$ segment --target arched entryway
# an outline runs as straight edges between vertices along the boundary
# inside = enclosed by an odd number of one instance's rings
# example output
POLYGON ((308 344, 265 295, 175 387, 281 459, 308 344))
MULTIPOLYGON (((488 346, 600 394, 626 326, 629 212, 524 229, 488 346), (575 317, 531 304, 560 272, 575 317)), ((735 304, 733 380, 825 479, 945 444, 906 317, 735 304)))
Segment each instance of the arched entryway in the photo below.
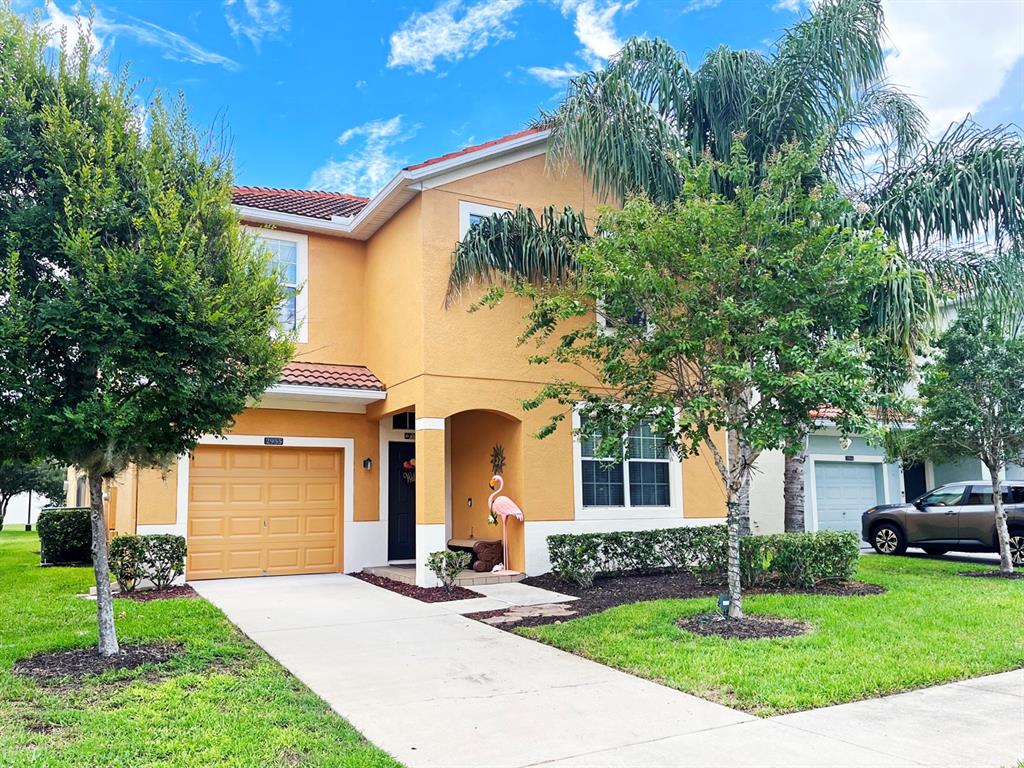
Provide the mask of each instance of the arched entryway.
MULTIPOLYGON (((450 462, 449 471, 451 492, 449 538, 501 539, 501 526, 488 525, 488 498, 491 493, 488 483, 492 475, 492 453, 499 446, 505 457, 503 494, 509 497, 523 508, 527 517, 530 513, 522 504, 523 461, 522 456, 522 423, 517 417, 498 411, 475 409, 459 412, 448 417, 450 462)), ((509 563, 505 567, 520 571, 525 569, 523 525, 511 519, 508 524, 509 563)))

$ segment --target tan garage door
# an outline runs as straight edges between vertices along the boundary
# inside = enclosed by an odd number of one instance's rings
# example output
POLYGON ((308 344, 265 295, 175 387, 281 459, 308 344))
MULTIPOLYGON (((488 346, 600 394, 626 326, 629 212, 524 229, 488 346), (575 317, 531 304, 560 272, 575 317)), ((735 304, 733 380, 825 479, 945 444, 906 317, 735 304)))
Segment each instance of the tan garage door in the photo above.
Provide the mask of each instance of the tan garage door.
POLYGON ((342 452, 337 450, 222 446, 200 446, 195 452, 190 468, 189 489, 187 578, 192 579, 339 572, 342 566, 341 477, 342 452))

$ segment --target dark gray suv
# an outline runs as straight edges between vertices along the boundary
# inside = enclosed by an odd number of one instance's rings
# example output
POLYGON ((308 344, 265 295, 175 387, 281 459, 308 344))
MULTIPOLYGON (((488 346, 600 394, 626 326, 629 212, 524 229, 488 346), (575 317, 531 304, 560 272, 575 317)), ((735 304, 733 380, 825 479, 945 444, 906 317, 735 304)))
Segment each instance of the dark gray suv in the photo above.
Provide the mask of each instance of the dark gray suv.
MULTIPOLYGON (((951 550, 973 552, 998 552, 994 520, 994 511, 991 483, 984 481, 966 481, 944 485, 908 503, 878 505, 862 514, 862 538, 881 554, 903 554, 909 546, 919 547, 929 554, 939 555, 951 550)), ((1010 537, 1011 556, 1015 566, 1024 566, 1024 481, 1007 481, 1001 485, 1010 537)))

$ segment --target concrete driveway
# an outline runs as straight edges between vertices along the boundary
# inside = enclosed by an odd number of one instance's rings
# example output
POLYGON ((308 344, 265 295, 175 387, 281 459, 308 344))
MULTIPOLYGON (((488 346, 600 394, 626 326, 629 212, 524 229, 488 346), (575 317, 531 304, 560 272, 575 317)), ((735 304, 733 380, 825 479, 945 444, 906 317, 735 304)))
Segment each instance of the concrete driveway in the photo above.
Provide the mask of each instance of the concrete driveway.
POLYGON ((655 684, 462 617, 450 605, 421 603, 341 574, 196 582, 195 589, 222 609, 235 624, 372 741, 409 766, 707 766, 898 766, 917 765, 1010 766, 1024 757, 1024 671, 865 702, 764 720, 655 684))

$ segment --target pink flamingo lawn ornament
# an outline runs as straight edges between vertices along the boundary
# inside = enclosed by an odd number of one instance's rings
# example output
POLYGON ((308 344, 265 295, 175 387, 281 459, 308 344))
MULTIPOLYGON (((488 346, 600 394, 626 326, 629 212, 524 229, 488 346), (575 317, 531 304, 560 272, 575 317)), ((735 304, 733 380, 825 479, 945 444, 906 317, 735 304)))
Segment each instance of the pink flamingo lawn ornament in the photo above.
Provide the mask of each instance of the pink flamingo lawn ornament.
POLYGON ((501 475, 494 474, 489 482, 489 486, 494 490, 488 499, 488 507, 491 512, 501 517, 503 534, 502 538, 503 548, 503 563, 504 569, 501 573, 513 573, 508 566, 507 518, 511 516, 520 521, 524 521, 524 513, 508 496, 498 495, 503 489, 504 482, 501 475))

